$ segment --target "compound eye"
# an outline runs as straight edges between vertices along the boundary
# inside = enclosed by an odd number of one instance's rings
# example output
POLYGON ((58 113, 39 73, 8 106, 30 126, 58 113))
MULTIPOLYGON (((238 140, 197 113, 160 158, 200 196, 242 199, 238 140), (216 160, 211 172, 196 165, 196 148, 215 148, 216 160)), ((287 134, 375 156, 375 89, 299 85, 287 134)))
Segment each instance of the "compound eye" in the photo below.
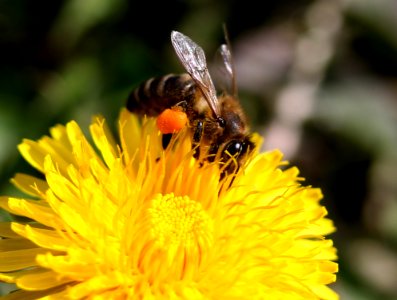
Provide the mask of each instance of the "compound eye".
POLYGON ((235 140, 237 141, 232 141, 227 144, 225 148, 225 152, 228 152, 229 155, 233 157, 234 156, 239 155, 243 150, 244 146, 244 142, 239 141, 235 140))

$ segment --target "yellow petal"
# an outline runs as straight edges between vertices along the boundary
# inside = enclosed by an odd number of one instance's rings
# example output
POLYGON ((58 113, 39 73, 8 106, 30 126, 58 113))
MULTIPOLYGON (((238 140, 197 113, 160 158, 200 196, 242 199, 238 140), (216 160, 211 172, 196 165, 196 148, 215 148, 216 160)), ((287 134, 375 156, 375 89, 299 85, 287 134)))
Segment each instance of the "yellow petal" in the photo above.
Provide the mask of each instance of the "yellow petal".
POLYGON ((30 175, 28 175, 19 173, 14 176, 14 178, 10 181, 18 188, 25 193, 32 196, 41 197, 46 193, 44 192, 48 189, 48 185, 47 182, 43 180, 30 175))
POLYGON ((9 210, 11 213, 27 217, 37 221, 38 222, 49 227, 55 226, 53 225, 60 221, 59 220, 58 216, 54 215, 53 211, 48 205, 46 201, 22 199, 14 198, 8 198, 8 202, 9 210))
POLYGON ((30 241, 22 238, 17 238, 19 239, 0 239, 0 252, 4 252, 11 251, 26 249, 33 248, 37 248, 37 245, 36 245, 30 241))
POLYGON ((133 117, 126 109, 122 109, 119 120, 119 132, 121 145, 126 166, 129 166, 137 153, 141 142, 140 135, 141 137, 141 130, 138 119, 133 117))
POLYGON ((39 228, 35 228, 30 225, 25 225, 16 223, 12 223, 12 228, 15 232, 24 237, 30 241, 34 242, 34 245, 39 246, 43 248, 50 249, 58 251, 66 251, 70 246, 70 242, 64 238, 66 237, 60 235, 58 231, 47 229, 39 228))
POLYGON ((90 131, 96 145, 101 152, 103 158, 107 166, 111 167, 118 156, 116 144, 107 127, 104 123, 104 119, 100 117, 97 117, 95 123, 90 126, 90 131))
POLYGON ((315 285, 311 287, 311 290, 320 298, 318 299, 329 300, 337 300, 339 299, 339 295, 337 293, 327 286, 321 285, 315 285))
POLYGON ((11 223, 9 222, 0 222, 0 237, 5 238, 20 238, 20 236, 11 229, 11 223))
POLYGON ((63 278, 58 274, 51 270, 39 269, 37 270, 33 270, 27 274, 25 274, 17 278, 16 283, 18 287, 25 290, 34 291, 43 290, 59 286, 72 281, 72 279, 68 278, 63 278))
POLYGON ((44 300, 42 299, 53 300, 65 300, 69 298, 65 297, 61 297, 64 296, 67 294, 63 291, 66 288, 63 286, 59 286, 61 287, 58 287, 42 291, 30 291, 20 290, 14 291, 6 295, 1 298, 3 300, 35 300, 39 299, 44 300), (57 293, 61 290, 63 292, 59 293, 57 293), (57 296, 59 295, 60 297, 57 296))
POLYGON ((25 139, 22 143, 18 145, 18 148, 21 154, 28 163, 32 166, 38 170, 43 173, 44 171, 43 165, 44 161, 44 159, 47 154, 37 143, 30 140, 25 139))
POLYGON ((42 254, 48 251, 48 250, 41 248, 33 248, 31 249, 16 250, 14 251, 0 252, 0 272, 6 272, 18 270, 30 267, 37 265, 35 259, 37 254, 42 254))
POLYGON ((62 145, 63 145, 63 149, 64 148, 70 152, 72 152, 72 146, 67 135, 66 127, 63 125, 56 125, 50 129, 50 133, 52 137, 62 145))
POLYGON ((125 281, 125 276, 120 276, 116 273, 114 274, 108 274, 111 276, 100 276, 94 277, 86 281, 76 285, 70 288, 69 293, 69 297, 72 299, 83 299, 91 296, 89 295, 94 295, 99 292, 104 291, 118 287, 120 284, 120 280, 125 281))

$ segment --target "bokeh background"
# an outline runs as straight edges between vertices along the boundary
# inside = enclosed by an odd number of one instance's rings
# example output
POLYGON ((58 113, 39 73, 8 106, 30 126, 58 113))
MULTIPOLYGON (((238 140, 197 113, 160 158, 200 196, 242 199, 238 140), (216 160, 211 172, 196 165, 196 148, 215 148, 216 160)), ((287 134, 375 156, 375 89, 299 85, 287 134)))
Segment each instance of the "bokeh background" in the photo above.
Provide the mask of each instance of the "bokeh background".
MULTIPOLYGON (((321 187, 325 196, 323 202, 339 230, 332 236, 339 251, 340 270, 337 283, 333 285, 343 299, 397 299, 397 54, 397 0, 330 0, 234 1, 194 0, 190 1, 64 0, 54 1, 0 0, 0 195, 19 195, 8 181, 16 172, 35 172, 19 156, 16 146, 24 138, 36 139, 47 133, 50 126, 76 119, 86 130, 93 114, 102 114, 113 124, 131 88, 149 77, 183 71, 172 49, 169 39, 171 30, 178 30, 188 35, 205 49, 209 63, 223 39, 222 23, 227 25, 235 61, 240 96, 250 118, 252 128, 265 136, 264 149, 280 148, 291 163, 298 166, 307 184, 321 187)), ((11 216, 1 213, 0 218, 8 221, 11 216)))

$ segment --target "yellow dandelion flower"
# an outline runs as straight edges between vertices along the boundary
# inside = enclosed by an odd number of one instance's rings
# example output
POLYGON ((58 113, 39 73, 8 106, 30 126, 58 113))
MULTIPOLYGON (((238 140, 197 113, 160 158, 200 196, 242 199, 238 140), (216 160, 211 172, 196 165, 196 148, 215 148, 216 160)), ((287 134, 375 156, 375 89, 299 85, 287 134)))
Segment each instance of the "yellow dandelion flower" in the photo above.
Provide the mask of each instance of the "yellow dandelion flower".
POLYGON ((0 299, 337 299, 338 297, 327 285, 335 281, 337 269, 335 248, 325 236, 334 230, 325 208, 319 204, 322 195, 319 189, 302 186, 297 168, 281 168, 285 163, 280 152, 254 153, 233 180, 221 181, 218 163, 201 165, 193 158, 189 136, 184 130, 164 152, 154 120, 148 119, 141 125, 135 116, 123 109, 119 119, 119 143, 110 133, 103 118, 97 117, 89 128, 96 148, 91 145, 75 122, 52 128, 49 135, 37 141, 26 140, 18 147, 24 158, 45 176, 40 178, 18 173, 11 181, 26 194, 26 198, 0 197, 0 206, 14 215, 25 217, 21 221, 0 223, 0 281, 16 284, 17 290, 0 299))

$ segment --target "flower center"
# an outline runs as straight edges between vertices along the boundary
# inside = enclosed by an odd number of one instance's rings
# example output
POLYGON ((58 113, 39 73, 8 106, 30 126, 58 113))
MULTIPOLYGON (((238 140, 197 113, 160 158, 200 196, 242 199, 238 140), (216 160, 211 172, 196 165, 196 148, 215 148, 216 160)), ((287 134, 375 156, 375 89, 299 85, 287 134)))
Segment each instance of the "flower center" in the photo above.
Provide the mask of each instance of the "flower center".
POLYGON ((213 229, 211 219, 203 209, 200 203, 191 199, 186 196, 180 196, 176 197, 172 194, 166 195, 159 195, 153 200, 151 208, 149 209, 152 225, 152 233, 160 247, 168 246, 177 247, 192 247, 190 246, 208 247, 208 244, 212 242, 213 229))

